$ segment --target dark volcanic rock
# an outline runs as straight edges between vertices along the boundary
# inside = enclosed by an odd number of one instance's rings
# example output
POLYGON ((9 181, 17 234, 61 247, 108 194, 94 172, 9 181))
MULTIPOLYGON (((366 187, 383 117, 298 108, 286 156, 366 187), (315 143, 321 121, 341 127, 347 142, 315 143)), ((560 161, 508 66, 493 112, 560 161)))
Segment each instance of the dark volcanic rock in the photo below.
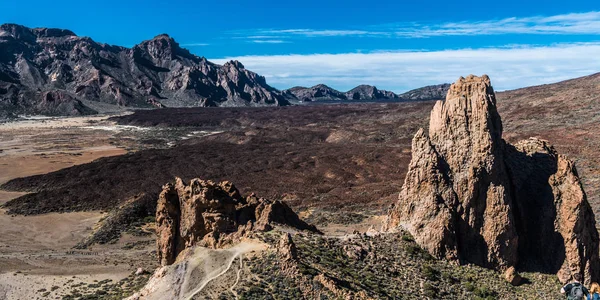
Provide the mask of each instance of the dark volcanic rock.
POLYGON ((229 62, 222 66, 211 63, 204 58, 193 55, 166 34, 159 35, 130 49, 98 43, 89 38, 76 36, 73 32, 60 29, 38 28, 33 29, 13 24, 0 25, 0 111, 16 113, 37 113, 53 115, 75 115, 95 113, 83 105, 82 100, 98 101, 121 107, 247 106, 289 105, 283 94, 268 85, 263 77, 247 70, 238 62, 229 62))
POLYGON ((444 100, 448 91, 450 84, 446 83, 445 84, 433 85, 423 87, 412 90, 399 95, 399 99, 400 98, 405 101, 414 101, 437 100, 444 100))
POLYGON ((193 179, 188 186, 178 177, 175 185, 169 184, 165 185, 159 197, 156 211, 158 256, 162 265, 168 265, 173 263, 180 252, 189 247, 200 245, 216 248, 243 237, 251 231, 270 231, 275 223, 290 226, 300 230, 318 231, 315 227, 304 222, 284 203, 280 201, 273 201, 257 197, 253 194, 243 198, 240 193, 231 183, 226 181, 217 184, 213 182, 193 179))
POLYGON ((391 210, 385 227, 392 229, 401 226, 410 232, 418 243, 435 256, 502 270, 516 267, 523 270, 555 273, 563 283, 575 273, 580 273, 588 283, 600 278, 599 238, 594 217, 573 162, 560 155, 544 141, 531 139, 511 145, 502 140, 502 123, 496 108, 496 98, 489 79, 486 75, 480 77, 471 76, 460 79, 451 86, 445 101, 438 101, 431 112, 428 136, 422 129, 413 138, 412 159, 398 201, 391 210))

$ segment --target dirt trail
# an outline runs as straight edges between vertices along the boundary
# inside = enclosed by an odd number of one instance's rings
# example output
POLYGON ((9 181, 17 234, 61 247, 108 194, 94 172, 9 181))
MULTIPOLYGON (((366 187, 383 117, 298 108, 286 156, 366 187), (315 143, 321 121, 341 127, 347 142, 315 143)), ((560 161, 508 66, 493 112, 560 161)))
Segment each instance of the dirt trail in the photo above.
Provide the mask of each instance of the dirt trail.
POLYGON ((231 291, 237 299, 236 293, 232 291, 239 281, 243 266, 242 255, 252 252, 265 250, 267 246, 260 242, 249 240, 240 243, 231 248, 217 250, 199 247, 184 255, 185 259, 173 265, 158 269, 145 287, 139 293, 127 299, 171 299, 175 300, 182 299, 188 300, 194 298, 203 299, 221 291, 231 291), (236 270, 232 267, 237 258, 240 258, 240 269, 236 270), (210 292, 207 287, 211 288, 210 292))
POLYGON ((243 256, 239 256, 240 265, 236 275, 236 280, 232 286, 229 289, 231 292, 235 297, 235 299, 238 299, 238 295, 236 291, 234 289, 237 285, 240 279, 242 270, 243 272, 243 256))
MULTIPOLYGON (((188 300, 192 299, 195 295, 199 294, 211 281, 220 277, 226 273, 230 270, 236 258, 240 257, 240 261, 241 261, 243 254, 256 249, 259 245, 252 243, 245 242, 239 244, 232 248, 225 251, 231 252, 231 256, 228 260, 227 264, 222 267, 221 270, 218 268, 212 272, 206 275, 206 277, 198 287, 192 291, 188 293, 188 296, 184 299, 188 300)), ((239 280, 239 274, 240 269, 237 273, 236 281, 232 287, 230 287, 230 291, 237 284, 237 280, 239 280)), ((184 286, 185 285, 190 283, 184 282, 184 286)), ((241 262, 241 268, 243 265, 241 262)))

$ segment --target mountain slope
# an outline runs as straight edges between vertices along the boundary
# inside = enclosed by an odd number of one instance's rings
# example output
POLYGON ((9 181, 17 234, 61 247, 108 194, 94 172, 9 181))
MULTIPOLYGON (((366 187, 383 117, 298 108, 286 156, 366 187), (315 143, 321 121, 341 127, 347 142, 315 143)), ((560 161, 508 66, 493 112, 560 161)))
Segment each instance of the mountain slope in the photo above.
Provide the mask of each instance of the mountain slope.
POLYGON ((382 90, 378 90, 375 86, 365 85, 360 85, 356 87, 345 93, 347 98, 353 100, 367 100, 390 99, 396 99, 399 97, 395 93, 388 91, 382 90))
POLYGON ((301 101, 308 101, 331 100, 346 100, 347 98, 345 94, 328 86, 323 84, 319 84, 309 88, 297 86, 284 91, 286 93, 292 94, 296 98, 301 101))
POLYGON ((399 95, 400 98, 407 101, 413 101, 436 100, 444 100, 449 89, 451 84, 445 83, 444 84, 432 85, 414 89, 399 95))
POLYGON ((288 101, 275 89, 266 84, 265 78, 245 69, 241 63, 232 61, 220 66, 192 54, 167 35, 163 34, 129 48, 98 43, 87 37, 79 37, 69 30, 41 28, 30 28, 13 24, 0 25, 0 111, 6 113, 37 113, 55 115, 75 115, 95 113, 83 104, 85 100, 106 103, 121 107, 244 106, 289 105, 288 101))
POLYGON ((377 89, 377 87, 369 85, 360 85, 346 92, 341 92, 323 84, 319 84, 309 88, 297 86, 283 91, 284 94, 294 97, 299 101, 309 102, 310 101, 339 101, 343 100, 356 101, 390 100, 405 101, 416 101, 437 100, 444 99, 450 85, 448 84, 443 84, 427 86, 412 90, 402 94, 396 94, 390 91, 377 89))
POLYGON ((297 86, 283 91, 285 94, 293 96, 299 101, 309 102, 310 101, 340 101, 345 100, 358 101, 387 100, 398 99, 398 95, 390 91, 378 90, 375 86, 367 85, 360 85, 346 92, 341 92, 326 85, 322 84, 319 84, 309 88, 297 86))

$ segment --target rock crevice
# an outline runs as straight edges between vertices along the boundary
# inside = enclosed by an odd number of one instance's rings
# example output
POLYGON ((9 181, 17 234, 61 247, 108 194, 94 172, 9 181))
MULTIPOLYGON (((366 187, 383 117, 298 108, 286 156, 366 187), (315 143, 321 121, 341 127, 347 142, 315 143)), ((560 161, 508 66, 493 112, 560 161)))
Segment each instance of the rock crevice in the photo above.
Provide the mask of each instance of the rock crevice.
POLYGON ((593 215, 573 162, 558 154, 546 141, 531 139, 511 145, 502 140, 502 121, 496 109, 495 95, 488 76, 478 77, 472 75, 460 79, 450 87, 445 101, 438 101, 432 110, 428 136, 421 128, 414 137, 412 147, 412 159, 398 201, 391 209, 383 228, 392 229, 401 226, 410 232, 418 243, 436 257, 445 258, 462 263, 471 263, 500 270, 516 267, 523 270, 557 273, 561 281, 566 281, 574 273, 581 273, 587 281, 598 279, 600 263, 598 256, 598 236, 593 215))

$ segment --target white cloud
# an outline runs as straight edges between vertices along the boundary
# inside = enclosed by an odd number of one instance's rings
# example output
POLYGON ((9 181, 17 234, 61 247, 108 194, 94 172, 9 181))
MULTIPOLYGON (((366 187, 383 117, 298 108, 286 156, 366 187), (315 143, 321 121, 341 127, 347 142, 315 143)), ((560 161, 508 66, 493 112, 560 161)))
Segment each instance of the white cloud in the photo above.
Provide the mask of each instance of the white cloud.
POLYGON ((539 16, 519 18, 515 17, 496 20, 492 20, 469 22, 444 23, 425 26, 420 25, 410 26, 397 25, 391 29, 397 36, 418 37, 445 36, 458 35, 462 36, 471 35, 525 34, 585 34, 596 35, 600 34, 600 12, 588 12, 584 13, 575 13, 551 16, 539 16))
POLYGON ((497 91, 553 82, 590 74, 600 71, 600 43, 579 43, 577 44, 561 44, 549 46, 520 46, 494 48, 429 51, 381 51, 366 53, 253 56, 231 57, 212 60, 218 63, 223 63, 232 59, 240 60, 248 69, 265 76, 269 84, 279 88, 287 88, 298 85, 308 86, 323 83, 342 90, 348 89, 360 84, 371 84, 383 89, 388 89, 399 92, 426 85, 455 81, 459 76, 489 74, 497 91))
POLYGON ((289 43, 288 41, 282 40, 267 39, 263 40, 258 40, 254 39, 256 40, 250 40, 249 42, 253 43, 276 44, 289 43))
MULTIPOLYGON (((600 35, 600 12, 586 12, 584 13, 574 13, 550 16, 515 17, 492 20, 472 20, 461 22, 433 23, 424 24, 414 23, 385 24, 356 29, 261 29, 251 31, 254 36, 258 35, 263 38, 276 37, 294 38, 337 37, 351 36, 358 37, 382 37, 419 38, 441 36, 466 36, 512 34, 533 34, 542 35, 557 34, 566 35, 579 34, 600 35)), ((248 30, 234 33, 237 34, 247 34, 248 30)))
POLYGON ((326 30, 304 29, 285 29, 281 30, 262 30, 258 32, 267 35, 279 35, 283 34, 300 36, 311 37, 320 37, 343 36, 362 36, 385 35, 389 35, 389 33, 376 31, 360 30, 326 30))

